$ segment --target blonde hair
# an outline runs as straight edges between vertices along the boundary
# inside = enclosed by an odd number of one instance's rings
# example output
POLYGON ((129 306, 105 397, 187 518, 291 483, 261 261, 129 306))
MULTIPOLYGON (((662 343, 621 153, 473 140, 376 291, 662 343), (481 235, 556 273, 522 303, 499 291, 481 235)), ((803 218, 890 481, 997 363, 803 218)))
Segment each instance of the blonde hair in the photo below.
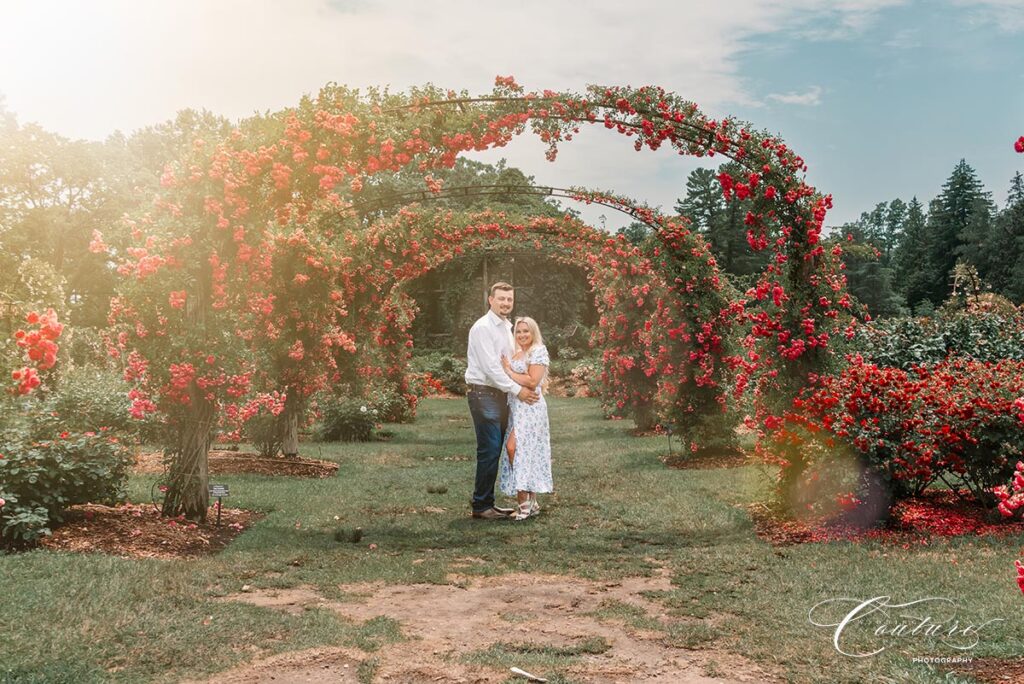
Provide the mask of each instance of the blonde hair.
MULTIPOLYGON (((543 339, 537 322, 533 318, 526 316, 515 318, 515 323, 513 327, 513 333, 520 323, 525 323, 530 331, 532 339, 529 348, 523 350, 524 356, 528 357, 529 352, 535 347, 543 345, 543 339)), ((550 383, 549 372, 546 371, 543 377, 541 387, 546 390, 550 383)))
POLYGON ((501 290, 506 291, 510 291, 514 292, 514 287, 508 283, 503 281, 495 282, 490 288, 488 297, 494 297, 497 290, 501 290))
POLYGON ((543 345, 543 339, 537 322, 533 318, 526 316, 515 318, 515 324, 513 327, 513 332, 514 332, 519 323, 525 323, 530 331, 532 338, 530 348, 524 349, 524 353, 527 353, 534 347, 543 345))

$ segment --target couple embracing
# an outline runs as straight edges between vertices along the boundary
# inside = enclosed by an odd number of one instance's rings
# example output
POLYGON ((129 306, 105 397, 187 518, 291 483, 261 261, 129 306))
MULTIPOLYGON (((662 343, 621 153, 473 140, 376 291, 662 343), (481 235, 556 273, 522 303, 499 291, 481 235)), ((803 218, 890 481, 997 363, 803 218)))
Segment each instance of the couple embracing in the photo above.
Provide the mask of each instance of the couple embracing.
POLYGON ((468 385, 468 401, 477 437, 477 458, 475 486, 472 503, 473 518, 489 520, 508 519, 523 521, 540 513, 536 494, 552 492, 550 435, 547 408, 542 392, 549 365, 549 358, 536 322, 528 317, 516 318, 514 325, 509 319, 514 303, 514 288, 506 282, 499 282, 491 286, 488 297, 489 311, 474 323, 470 331, 465 379, 468 385), (495 505, 495 484, 497 478, 502 492, 517 499, 516 509, 501 508, 495 505))

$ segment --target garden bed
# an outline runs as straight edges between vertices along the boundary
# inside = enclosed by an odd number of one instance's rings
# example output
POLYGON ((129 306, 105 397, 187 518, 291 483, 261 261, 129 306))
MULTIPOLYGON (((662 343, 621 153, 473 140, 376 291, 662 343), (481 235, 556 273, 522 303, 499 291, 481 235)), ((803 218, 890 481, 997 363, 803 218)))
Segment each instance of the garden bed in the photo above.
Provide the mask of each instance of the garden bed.
POLYGON ((144 558, 189 558, 215 554, 262 516, 256 512, 238 509, 222 509, 219 527, 215 508, 211 507, 205 523, 194 523, 183 518, 169 519, 160 517, 158 508, 150 504, 134 504, 128 503, 114 507, 92 504, 75 506, 68 510, 65 522, 55 529, 52 535, 41 540, 40 547, 75 552, 100 552, 123 557, 144 558))
POLYGON ((666 466, 673 469, 693 469, 704 470, 726 468, 736 468, 745 466, 753 463, 745 453, 733 450, 705 450, 693 454, 685 452, 677 452, 663 455, 661 459, 666 466))
MULTIPOLYGON (((318 478, 322 479, 334 476, 338 469, 338 464, 333 462, 299 457, 289 458, 282 457, 266 458, 254 452, 241 452, 221 450, 212 450, 209 454, 209 473, 214 474, 252 474, 318 478)), ((142 452, 137 458, 134 470, 139 473, 162 473, 165 469, 162 454, 157 452, 142 452)))
POLYGON ((760 504, 747 506, 758 536, 776 546, 840 540, 858 541, 874 539, 905 545, 916 544, 926 545, 930 537, 947 537, 961 535, 1004 535, 1024 532, 1024 521, 993 523, 987 516, 987 511, 972 502, 959 499, 954 492, 947 490, 926 491, 921 497, 898 503, 893 509, 891 519, 885 527, 868 529, 832 521, 804 521, 783 518, 760 504))

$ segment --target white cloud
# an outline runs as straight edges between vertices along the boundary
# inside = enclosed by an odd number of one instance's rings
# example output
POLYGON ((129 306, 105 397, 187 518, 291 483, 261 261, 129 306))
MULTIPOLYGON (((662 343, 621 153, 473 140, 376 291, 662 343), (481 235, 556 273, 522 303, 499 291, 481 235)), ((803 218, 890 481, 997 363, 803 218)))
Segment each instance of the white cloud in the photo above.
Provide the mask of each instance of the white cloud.
MULTIPOLYGON (((780 34, 787 44, 810 29, 848 34, 868 27, 880 10, 900 0, 791 0, 785 3, 734 0, 724 7, 695 0, 678 2, 599 0, 583 3, 524 0, 513 3, 485 3, 474 0, 391 1, 341 0, 177 0, 173 2, 4 0, 0 7, 0 93, 16 116, 69 136, 99 139, 118 129, 128 131, 168 119, 181 108, 203 108, 233 118, 287 106, 330 81, 356 86, 389 85, 395 90, 426 82, 475 93, 491 89, 495 75, 513 75, 529 89, 580 89, 587 84, 657 84, 696 102, 714 116, 759 104, 757 92, 791 85, 751 83, 740 68, 757 36, 780 34)), ((563 186, 575 184, 614 190, 669 209, 683 191, 685 176, 695 163, 669 154, 635 153, 626 140, 611 144, 595 132, 564 148, 556 168, 544 162, 537 142, 525 139, 482 157, 494 160, 503 155, 544 184, 563 186)), ((778 101, 815 105, 821 90, 777 95, 778 101)))
POLYGON ((738 63, 752 36, 813 26, 857 26, 893 0, 798 0, 778 6, 756 0, 734 0, 726 11, 696 0, 669 5, 651 0, 637 0, 626 7, 616 0, 604 0, 583 4, 528 0, 498 5, 462 0, 371 2, 363 0, 177 0, 171 3, 103 0, 88 3, 6 0, 0 7, 0 91, 15 114, 71 136, 101 138, 115 129, 129 130, 169 118, 179 109, 204 107, 233 118, 285 106, 330 81, 363 86, 389 84, 398 89, 428 81, 458 89, 488 90, 496 74, 513 74, 528 88, 579 88, 590 82, 638 85, 654 82, 712 109, 755 103, 754 90, 741 73, 738 63))
POLYGON ((1024 0, 953 0, 953 4, 957 6, 971 9, 971 20, 977 23, 994 25, 1001 31, 1012 33, 1024 31, 1024 0))
POLYGON ((822 88, 819 86, 812 86, 809 90, 803 93, 791 92, 783 94, 773 93, 767 96, 768 99, 784 104, 798 105, 803 106, 817 106, 821 104, 821 98, 822 88))
POLYGON ((902 29, 898 30, 887 40, 883 43, 885 47, 901 50, 912 50, 921 47, 923 43, 921 37, 920 29, 914 28, 910 29, 902 29))

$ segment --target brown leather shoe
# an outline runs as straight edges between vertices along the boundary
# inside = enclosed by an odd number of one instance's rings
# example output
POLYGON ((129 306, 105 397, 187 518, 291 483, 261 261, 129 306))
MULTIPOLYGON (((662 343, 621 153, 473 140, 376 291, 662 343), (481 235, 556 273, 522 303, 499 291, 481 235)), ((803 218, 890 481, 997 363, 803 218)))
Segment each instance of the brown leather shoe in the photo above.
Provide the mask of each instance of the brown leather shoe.
POLYGON ((508 515, 501 512, 495 508, 490 508, 483 511, 475 511, 471 514, 474 519, 491 520, 506 520, 510 519, 508 515))
POLYGON ((510 516, 515 513, 515 509, 511 508, 506 508, 495 506, 494 505, 493 510, 494 510, 505 515, 510 516))

